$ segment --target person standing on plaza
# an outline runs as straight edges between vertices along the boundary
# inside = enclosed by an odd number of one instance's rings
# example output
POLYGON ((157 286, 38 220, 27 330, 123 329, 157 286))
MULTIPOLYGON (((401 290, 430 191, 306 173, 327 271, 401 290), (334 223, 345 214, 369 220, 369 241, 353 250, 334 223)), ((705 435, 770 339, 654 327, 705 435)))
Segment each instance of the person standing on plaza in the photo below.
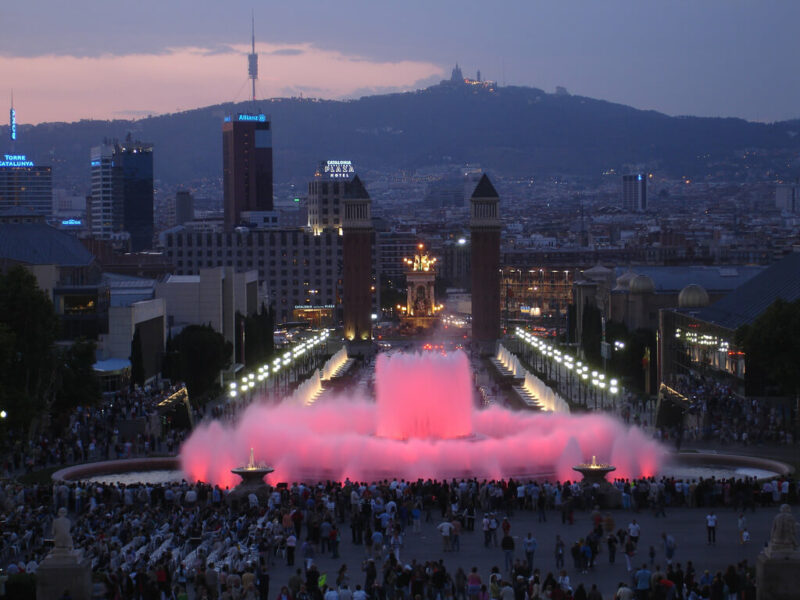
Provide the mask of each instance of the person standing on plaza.
POLYGON ((562 569, 564 566, 564 561, 565 545, 563 541, 557 533, 556 537, 555 548, 555 553, 556 569, 562 569))
POLYGON ((708 545, 715 545, 716 541, 716 533, 717 517, 712 509, 705 517, 706 521, 707 531, 707 541, 708 545))
POLYGON ((739 537, 739 543, 740 545, 744 543, 744 533, 747 528, 747 522, 744 513, 740 513, 737 521, 737 525, 739 537))
POLYGON ((631 540, 636 547, 638 544, 641 529, 639 524, 637 522, 635 518, 629 524, 627 528, 628 535, 631 540))
POLYGON ((671 565, 672 561, 676 548, 676 543, 674 537, 670 534, 665 533, 667 532, 662 532, 662 539, 664 546, 664 551, 666 559, 667 565, 671 565))
POLYGON ((401 533, 399 529, 395 529, 395 530, 390 539, 390 544, 391 550, 394 556, 398 563, 400 562, 400 551, 403 545, 403 538, 401 533))
POLYGON ((607 539, 607 543, 609 560, 609 564, 614 564, 615 562, 616 551, 618 542, 617 538, 612 532, 607 539))
POLYGON ((628 585, 623 582, 618 583, 618 588, 614 596, 614 600, 633 600, 634 596, 634 592, 628 585))
POLYGON ((498 545, 498 539, 497 532, 499 525, 496 515, 493 512, 490 516, 490 521, 489 525, 490 537, 495 547, 499 546, 498 545))
POLYGON ((627 536, 625 542, 625 552, 626 564, 628 572, 632 572, 632 559, 636 552, 636 546, 630 536, 627 536))
POLYGON ((468 600, 478 600, 481 588, 482 581, 478 573, 477 567, 472 567, 470 574, 467 577, 467 590, 468 600))
POLYGON ((456 552, 460 551, 460 539, 462 524, 460 520, 454 517, 451 524, 452 525, 451 538, 451 549, 456 552))
POLYGON ((510 534, 507 534, 503 536, 501 543, 501 547, 504 553, 505 561, 505 566, 506 572, 510 574, 513 563, 513 560, 515 545, 514 541, 510 534))
POLYGON ((295 553, 297 542, 297 538, 293 531, 287 536, 286 541, 286 550, 287 566, 293 566, 295 563, 295 553))
POLYGON ((648 568, 646 564, 642 564, 642 566, 634 575, 636 600, 648 600, 652 573, 648 568))
POLYGON ((528 535, 523 540, 523 550, 525 554, 526 561, 528 569, 531 573, 533 570, 533 564, 535 551, 537 547, 537 540, 533 537, 531 532, 528 532, 528 535))
POLYGON ((437 530, 438 529, 442 537, 442 544, 443 552, 449 552, 451 548, 451 536, 453 528, 452 522, 445 520, 437 526, 437 530))
POLYGON ((484 535, 484 547, 489 547, 491 542, 490 523, 490 519, 488 513, 485 513, 482 522, 482 528, 484 535))

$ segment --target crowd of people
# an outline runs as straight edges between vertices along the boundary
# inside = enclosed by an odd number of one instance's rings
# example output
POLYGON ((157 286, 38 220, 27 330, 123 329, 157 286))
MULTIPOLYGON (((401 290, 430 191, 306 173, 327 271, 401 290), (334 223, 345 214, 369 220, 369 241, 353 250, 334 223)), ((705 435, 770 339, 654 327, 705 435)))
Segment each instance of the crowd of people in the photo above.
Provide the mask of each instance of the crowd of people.
POLYGON ((684 441, 707 440, 714 440, 721 443, 750 445, 763 443, 787 445, 793 443, 793 421, 790 407, 753 398, 749 399, 736 394, 730 386, 714 379, 697 376, 681 375, 672 382, 673 388, 689 400, 690 406, 683 432, 674 431, 664 432, 674 439, 680 434, 684 441))
POLYGON ((165 416, 158 408, 159 403, 182 388, 183 384, 165 385, 147 386, 109 395, 98 406, 79 406, 59 422, 46 427, 40 427, 38 433, 32 437, 24 435, 12 428, 5 431, 3 460, 0 464, 0 477, 51 467, 83 462, 148 455, 153 452, 174 453, 182 441, 187 429, 170 426, 170 416, 165 416))
MULTIPOLYGON (((795 500, 797 485, 792 481, 778 482, 779 495, 764 495, 755 479, 696 481, 687 485, 666 478, 615 482, 630 499, 631 523, 618 529, 611 514, 592 504, 596 499, 574 483, 451 481, 295 484, 268 489, 268 494, 232 501, 220 487, 185 482, 159 485, 79 483, 33 486, 8 483, 0 492, 4 563, 7 573, 34 573, 49 549, 53 514, 63 506, 73 518, 73 541, 91 561, 94 572, 101 574, 108 598, 183 598, 190 590, 195 598, 269 598, 271 568, 280 561, 299 570, 280 590, 278 600, 449 600, 531 600, 535 598, 573 599, 608 597, 609 590, 587 589, 576 581, 593 572, 601 552, 613 563, 618 552, 625 557, 629 575, 617 597, 626 600, 626 589, 640 590, 647 570, 653 598, 716 598, 713 592, 721 580, 731 592, 733 577, 729 572, 711 578, 671 561, 669 536, 664 535, 664 556, 670 559, 663 571, 653 561, 641 568, 631 562, 646 552, 638 548, 639 532, 634 511, 679 506, 743 506, 744 497, 767 503, 795 500), (476 533, 487 547, 501 550, 505 564, 488 575, 462 568, 450 573, 441 562, 418 562, 406 556, 404 537, 418 532, 423 523, 433 524, 442 539, 442 552, 459 552, 462 536, 476 533), (554 570, 534 569, 534 554, 542 555, 542 543, 511 529, 516 511, 533 511, 541 521, 560 517, 564 524, 572 523, 575 510, 587 510, 592 527, 571 546, 558 537, 554 542, 554 570), (338 558, 342 543, 363 548, 363 584, 354 585, 360 576, 339 571, 335 582, 316 572, 318 557, 338 558)), ((732 570, 742 591, 752 584, 749 570, 741 565, 732 570)))
MULTIPOLYGON (((79 407, 65 421, 28 440, 9 431, 0 475, 8 479, 0 488, 0 565, 7 574, 34 573, 52 546, 52 518, 63 506, 73 520, 73 542, 83 551, 109 599, 169 598, 248 599, 313 600, 596 600, 606 598, 654 600, 751 598, 756 594, 751 568, 745 561, 718 573, 698 572, 692 563, 673 562, 675 539, 666 532, 662 535, 661 548, 640 548, 636 512, 652 511, 657 517, 678 506, 704 509, 710 540, 715 507, 737 510, 740 544, 749 541, 745 511, 798 500, 798 483, 788 478, 759 483, 755 478, 678 480, 669 477, 613 481, 630 522, 618 528, 600 489, 571 482, 500 481, 402 482, 293 484, 270 488, 268 494, 231 500, 227 490, 201 483, 113 484, 83 482, 21 485, 12 477, 41 468, 81 462, 176 452, 187 429, 172 427, 157 405, 181 387, 155 385, 106 398, 100 407, 79 407), (441 537, 441 553, 459 553, 465 536, 477 536, 488 553, 496 550, 502 558, 488 573, 467 565, 448 570, 444 560, 419 561, 407 555, 405 538, 419 532, 424 523, 441 537), (511 531, 516 511, 531 511, 539 522, 555 519, 570 527, 578 510, 589 514, 591 527, 573 540, 537 541, 530 532, 511 531), (609 564, 624 560, 628 576, 613 590, 583 584, 596 570, 601 553, 609 564), (362 573, 349 573, 345 564, 330 578, 318 570, 318 558, 337 560, 343 547, 363 549, 362 573), (269 581, 278 563, 297 570, 285 581, 269 581), (539 556, 551 546, 553 569, 540 568, 539 556), (662 555, 668 561, 662 570, 655 558, 662 555)), ((680 390, 695 403, 700 425, 687 435, 748 443, 789 441, 784 414, 753 402, 744 402, 722 385, 685 379, 680 390)), ((205 417, 234 419, 238 405, 210 406, 205 417)), ((622 416, 640 423, 640 414, 634 410, 622 416)))

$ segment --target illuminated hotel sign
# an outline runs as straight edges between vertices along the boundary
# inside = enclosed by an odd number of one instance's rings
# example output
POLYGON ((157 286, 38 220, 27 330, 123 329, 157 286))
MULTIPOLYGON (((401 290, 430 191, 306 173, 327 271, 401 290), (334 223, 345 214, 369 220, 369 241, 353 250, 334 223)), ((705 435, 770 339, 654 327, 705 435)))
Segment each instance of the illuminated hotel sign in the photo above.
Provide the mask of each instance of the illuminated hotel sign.
POLYGON ((294 308, 296 310, 306 309, 311 310, 319 310, 334 309, 336 305, 330 304, 324 305, 295 305, 294 308))
POLYGON ((324 162, 322 166, 323 174, 331 178, 336 179, 340 178, 349 179, 354 173, 354 168, 350 160, 329 160, 324 162))
POLYGON ((4 160, 0 161, 0 167, 31 167, 35 166, 33 161, 27 160, 26 155, 11 154, 4 154, 4 160))
POLYGON ((265 114, 249 114, 241 113, 237 115, 237 120, 239 121, 254 122, 258 122, 263 123, 267 121, 267 118, 265 114))
POLYGON ((82 226, 82 220, 78 219, 67 219, 61 221, 61 225, 64 226, 82 226))
POLYGON ((14 142, 17 138, 16 116, 16 112, 14 108, 10 108, 10 139, 14 142))

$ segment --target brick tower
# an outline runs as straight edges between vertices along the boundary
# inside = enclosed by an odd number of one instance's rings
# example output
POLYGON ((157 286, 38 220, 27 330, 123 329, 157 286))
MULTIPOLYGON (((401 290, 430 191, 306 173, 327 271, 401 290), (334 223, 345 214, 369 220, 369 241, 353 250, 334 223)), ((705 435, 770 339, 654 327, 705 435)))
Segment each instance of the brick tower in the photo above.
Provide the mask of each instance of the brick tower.
POLYGON ((343 236, 343 314, 344 336, 348 344, 348 353, 363 354, 365 348, 371 347, 372 279, 372 246, 373 228, 371 216, 371 199, 357 174, 352 181, 346 183, 346 189, 342 200, 343 206, 342 232, 343 236))
POLYGON ((499 196, 485 173, 481 178, 472 195, 470 201, 472 308, 472 336, 473 344, 483 355, 495 352, 495 344, 500 332, 500 241, 501 223, 499 217, 499 196))

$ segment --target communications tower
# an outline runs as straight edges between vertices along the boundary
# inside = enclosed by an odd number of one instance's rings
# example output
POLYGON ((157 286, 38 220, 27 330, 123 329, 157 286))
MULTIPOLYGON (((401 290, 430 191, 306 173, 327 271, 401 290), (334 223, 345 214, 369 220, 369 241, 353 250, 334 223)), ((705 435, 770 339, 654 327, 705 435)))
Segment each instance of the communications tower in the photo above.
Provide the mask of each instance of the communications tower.
POLYGON ((252 86, 252 94, 251 99, 253 103, 255 103, 256 95, 256 81, 258 78, 258 55, 255 50, 254 18, 254 10, 251 17, 252 34, 251 37, 251 52, 248 56, 248 75, 251 80, 252 86))

